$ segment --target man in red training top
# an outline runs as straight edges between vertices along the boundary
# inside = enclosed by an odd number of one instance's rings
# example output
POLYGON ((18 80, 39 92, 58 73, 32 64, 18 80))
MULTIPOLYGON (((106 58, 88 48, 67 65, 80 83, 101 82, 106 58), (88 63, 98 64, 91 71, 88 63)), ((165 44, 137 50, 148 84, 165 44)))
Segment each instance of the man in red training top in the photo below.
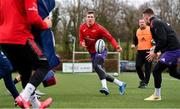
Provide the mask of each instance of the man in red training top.
POLYGON ((109 95, 109 91, 107 85, 106 80, 110 82, 113 82, 119 86, 119 90, 121 95, 122 95, 125 93, 125 89, 126 85, 124 82, 120 81, 117 79, 106 73, 103 67, 104 62, 107 55, 107 49, 106 49, 101 53, 100 54, 96 52, 95 48, 95 44, 98 39, 107 39, 112 45, 116 50, 116 51, 121 52, 122 50, 122 49, 118 44, 116 41, 105 28, 95 22, 95 13, 92 11, 88 11, 86 15, 86 22, 80 25, 79 33, 80 45, 85 48, 87 49, 91 56, 93 67, 97 73, 101 81, 102 87, 100 90, 100 92, 106 94, 104 95, 109 95))
MULTIPOLYGON (((0 0, 0 44, 2 48, 2 51, 5 53, 12 64, 14 69, 16 70, 22 75, 26 76, 31 75, 32 69, 35 69, 35 72, 30 79, 31 80, 21 80, 24 81, 29 81, 25 88, 24 89, 16 99, 17 104, 21 107, 26 109, 30 108, 30 102, 29 104, 30 97, 35 94, 34 93, 35 90, 42 81, 47 73, 50 69, 48 64, 49 63, 40 61, 39 58, 42 54, 35 44, 33 35, 31 33, 31 26, 35 27, 42 30, 47 29, 52 25, 51 21, 48 17, 43 20, 41 18, 38 14, 37 4, 37 0, 0 0), (30 64, 31 66, 27 68, 30 64), (27 74, 22 74, 25 73, 27 74)), ((43 102, 39 102, 40 106, 40 108, 45 108, 51 104, 52 102, 52 98, 50 98, 43 102)))

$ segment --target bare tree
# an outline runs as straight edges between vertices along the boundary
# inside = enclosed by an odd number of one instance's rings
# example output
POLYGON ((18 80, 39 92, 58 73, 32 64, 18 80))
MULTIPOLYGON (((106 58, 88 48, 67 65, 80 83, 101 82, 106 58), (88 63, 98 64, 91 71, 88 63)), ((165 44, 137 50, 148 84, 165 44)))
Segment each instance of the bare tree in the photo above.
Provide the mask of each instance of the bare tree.
MULTIPOLYGON (((61 51, 71 52, 71 48, 69 47, 70 43, 68 41, 68 35, 70 34, 76 37, 77 40, 76 43, 77 50, 81 50, 79 47, 78 37, 79 35, 79 26, 84 20, 84 16, 88 9, 89 10, 94 10, 96 13, 96 21, 102 25, 109 30, 112 35, 117 39, 120 38, 122 42, 126 42, 125 47, 123 43, 123 46, 124 50, 123 55, 123 59, 134 59, 134 56, 135 52, 131 52, 129 48, 129 44, 132 42, 132 38, 135 33, 135 32, 138 27, 137 23, 138 19, 142 18, 142 11, 144 8, 151 7, 154 9, 158 16, 161 16, 162 19, 168 21, 173 27, 177 32, 180 36, 180 27, 179 29, 180 23, 180 0, 153 0, 153 2, 147 2, 141 6, 139 7, 134 6, 132 2, 130 5, 128 0, 61 0, 61 2, 59 6, 59 13, 61 17, 61 19, 59 23, 58 24, 58 31, 61 37, 60 38, 61 51), (133 53, 133 57, 129 54, 133 53)), ((109 46, 111 50, 114 49, 110 46, 109 46)))

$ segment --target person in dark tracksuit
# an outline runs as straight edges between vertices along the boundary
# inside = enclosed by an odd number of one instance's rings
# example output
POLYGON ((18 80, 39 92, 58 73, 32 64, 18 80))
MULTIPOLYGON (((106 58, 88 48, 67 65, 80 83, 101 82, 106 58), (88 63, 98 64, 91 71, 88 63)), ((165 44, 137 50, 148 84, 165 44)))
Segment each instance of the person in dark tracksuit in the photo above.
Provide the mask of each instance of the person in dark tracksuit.
POLYGON ((169 75, 175 78, 180 79, 180 74, 178 70, 177 71, 178 60, 180 56, 180 42, 175 32, 171 27, 170 24, 167 23, 159 19, 155 16, 154 17, 154 13, 152 9, 148 8, 143 12, 143 16, 146 22, 150 24, 150 27, 153 38, 156 44, 154 50, 150 52, 148 56, 146 57, 148 61, 152 61, 153 59, 157 57, 157 53, 160 51, 162 54, 159 58, 159 59, 153 70, 153 74, 154 80, 155 90, 153 94, 149 97, 144 99, 145 100, 152 101, 156 101, 161 100, 161 90, 162 74, 161 74, 167 67, 169 70, 169 75))
POLYGON ((138 88, 146 88, 149 82, 151 71, 152 62, 148 62, 146 59, 146 57, 148 54, 148 53, 152 47, 152 42, 151 44, 152 39, 152 35, 150 29, 150 28, 146 23, 144 20, 145 19, 140 19, 139 22, 139 27, 136 32, 135 36, 133 38, 133 45, 132 43, 131 48, 135 48, 137 46, 136 64, 136 69, 138 76, 140 80, 140 82, 138 88), (145 74, 142 69, 143 65, 145 65, 145 74))
POLYGON ((0 51, 0 79, 3 78, 4 82, 6 87, 13 97, 15 99, 19 94, 12 80, 12 76, 11 75, 13 68, 10 62, 7 57, 6 57, 2 51, 0 51))

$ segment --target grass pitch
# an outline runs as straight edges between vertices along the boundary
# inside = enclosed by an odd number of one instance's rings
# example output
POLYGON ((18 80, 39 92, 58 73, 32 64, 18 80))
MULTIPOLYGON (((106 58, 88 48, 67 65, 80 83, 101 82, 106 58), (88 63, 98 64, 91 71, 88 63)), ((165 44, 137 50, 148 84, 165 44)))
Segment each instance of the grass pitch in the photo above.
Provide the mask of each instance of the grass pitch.
MULTIPOLYGON (((51 87, 45 88, 41 85, 37 88, 46 93, 46 96, 45 96, 41 98, 42 100, 47 98, 48 97, 52 97, 54 101, 50 108, 78 108, 76 109, 83 108, 164 108, 180 108, 180 81, 177 80, 171 77, 167 74, 163 74, 162 95, 162 101, 154 102, 144 101, 143 99, 149 96, 153 93, 154 90, 153 85, 153 78, 151 75, 151 80, 147 89, 141 89, 137 88, 139 81, 136 73, 121 73, 119 77, 117 78, 127 83, 127 87, 126 92, 123 96, 119 94, 118 87, 114 84, 108 83, 108 87, 110 91, 110 95, 108 96, 102 95, 99 91, 100 87, 101 89, 101 85, 99 80, 96 74, 89 73, 81 74, 83 73, 71 74, 60 74, 60 72, 57 72, 56 75, 57 79, 57 83, 56 85, 51 87)), ((0 108, 15 108, 13 104, 13 100, 11 96, 8 96, 8 94, 4 86, 3 80, 1 80, 0 83, 0 108)), ((17 85, 19 92, 21 89, 21 84, 17 85)), ((15 74, 12 75, 15 76, 15 74)))

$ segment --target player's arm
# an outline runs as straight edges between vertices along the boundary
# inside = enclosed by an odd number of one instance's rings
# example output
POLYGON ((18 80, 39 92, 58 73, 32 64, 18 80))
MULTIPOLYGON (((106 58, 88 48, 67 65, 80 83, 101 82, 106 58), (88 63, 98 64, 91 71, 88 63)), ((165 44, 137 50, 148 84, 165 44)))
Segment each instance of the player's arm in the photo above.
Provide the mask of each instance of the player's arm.
POLYGON ((138 40, 136 34, 136 32, 133 38, 133 43, 136 47, 138 44, 138 40))
POLYGON ((167 35, 164 27, 162 22, 158 21, 154 21, 156 22, 153 22, 153 28, 156 36, 155 37, 156 41, 156 45, 155 48, 154 53, 156 53, 163 49, 166 45, 167 39, 167 35))
POLYGON ((149 55, 146 56, 146 59, 149 61, 153 61, 153 59, 154 59, 158 56, 158 52, 160 51, 166 46, 167 36, 165 29, 162 22, 158 21, 154 21, 152 24, 153 28, 153 31, 155 35, 154 38, 156 42, 156 44, 154 50, 155 51, 150 52, 149 55))
POLYGON ((79 42, 81 46, 86 48, 87 46, 86 47, 85 41, 83 37, 82 30, 82 26, 80 26, 79 33, 79 42))
POLYGON ((131 46, 131 48, 136 48, 134 47, 138 45, 138 40, 135 32, 135 35, 133 37, 133 42, 131 46))
POLYGON ((121 52, 122 50, 122 49, 117 42, 107 30, 103 27, 99 25, 100 27, 100 31, 102 36, 109 41, 116 50, 116 51, 121 52))
POLYGON ((52 24, 50 19, 48 17, 44 19, 44 22, 43 20, 39 15, 38 13, 37 0, 25 0, 25 5, 27 17, 28 22, 32 25, 39 29, 43 29, 41 30, 48 29, 50 27, 51 27, 52 24))

